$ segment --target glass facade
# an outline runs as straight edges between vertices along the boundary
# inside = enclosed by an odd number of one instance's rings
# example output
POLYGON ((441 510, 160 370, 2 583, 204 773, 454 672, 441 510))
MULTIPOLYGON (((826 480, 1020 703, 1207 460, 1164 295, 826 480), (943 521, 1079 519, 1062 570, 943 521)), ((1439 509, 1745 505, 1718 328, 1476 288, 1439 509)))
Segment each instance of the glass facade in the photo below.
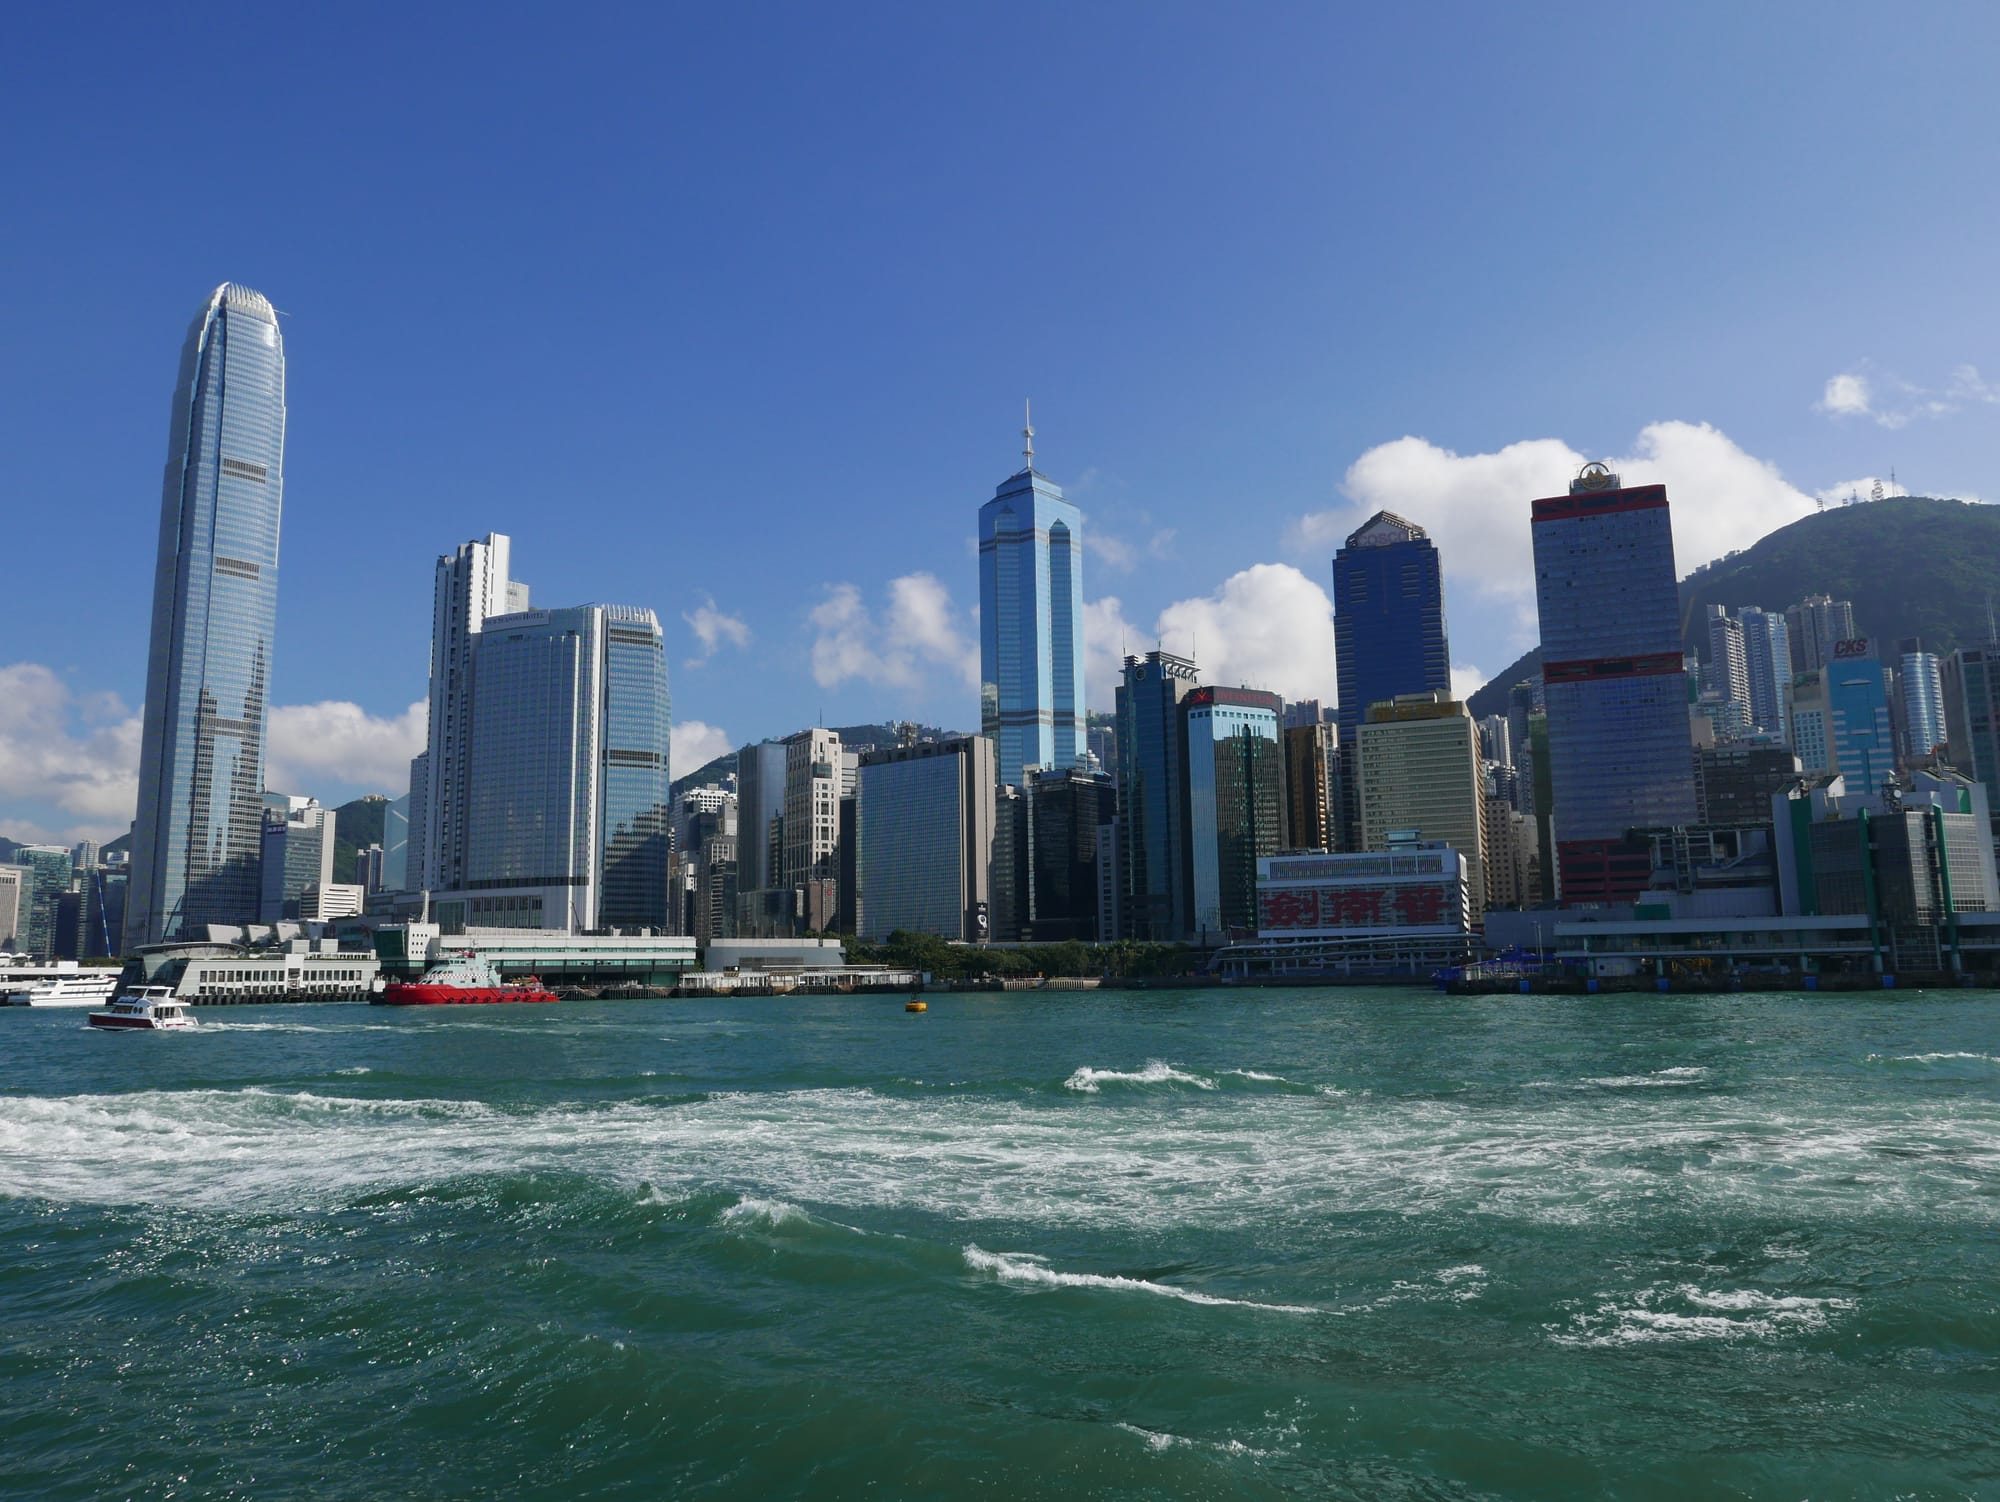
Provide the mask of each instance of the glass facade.
POLYGON ((1123 680, 1116 693, 1116 715, 1123 909, 1124 936, 1142 941, 1176 942, 1191 932, 1185 875, 1183 723, 1179 703, 1195 687, 1196 667, 1192 661, 1159 651, 1125 659, 1123 680))
POLYGON ((1836 770, 1845 778, 1850 791, 1877 792, 1894 777, 1896 762, 1892 722, 1882 664, 1867 640, 1835 642, 1832 656, 1823 670, 1836 770))
POLYGON ((978 514, 981 597, 981 733, 996 744, 999 781, 1019 786, 1026 766, 1066 768, 1082 763, 1085 754, 1081 513, 1052 482, 1029 467, 1006 480, 978 514))
POLYGON ((667 874, 670 709, 662 634, 653 612, 613 606, 587 606, 489 617, 473 645, 466 789, 466 874, 461 888, 494 905, 507 893, 541 892, 538 923, 524 923, 525 904, 507 902, 508 923, 483 917, 487 909, 467 909, 475 926, 539 926, 574 930, 602 927, 667 927, 670 909, 667 874))
POLYGON ((1257 862, 1284 847, 1285 804, 1279 723, 1283 705, 1278 695, 1228 688, 1198 688, 1186 696, 1181 707, 1185 722, 1187 900, 1194 936, 1212 942, 1235 930, 1246 937, 1255 931, 1257 862))
POLYGON ((1783 740, 1789 736, 1785 690, 1792 680, 1793 671, 1788 628, 1783 614, 1745 606, 1738 614, 1742 622, 1752 722, 1762 730, 1783 740))
POLYGON ((1098 934, 1098 826, 1110 817, 1115 800, 1109 776, 1072 770, 1043 772, 1030 777, 1025 794, 1029 829, 1030 901, 1027 937, 1036 942, 1095 941, 1098 934))
MULTIPOLYGON (((1401 696, 1450 689, 1450 667, 1439 554, 1423 529, 1391 512, 1379 512, 1350 536, 1333 560, 1339 743, 1351 765, 1357 736, 1369 705, 1401 696)), ((1339 812, 1339 843, 1351 849, 1358 843, 1354 789, 1350 779, 1339 812)))
POLYGON ((263 778, 262 746, 274 631, 285 425, 285 362, 275 311, 262 294, 226 283, 217 289, 189 329, 174 397, 157 558, 127 936, 129 946, 153 943, 198 924, 253 922, 258 910, 263 778))
POLYGON ((1532 516, 1558 878, 1565 901, 1574 897, 1568 873, 1574 867, 1580 892, 1586 864, 1597 869, 1587 885, 1592 900, 1624 898, 1637 869, 1626 861, 1610 872, 1608 851, 1632 829, 1694 823, 1697 814, 1671 525, 1665 486, 1624 487, 1594 466, 1564 496, 1535 501, 1532 516))
POLYGON ((1940 658, 1935 654, 1919 650, 1902 653, 1900 667, 1903 688, 1904 732, 1911 756, 1918 760, 1925 760, 1946 741, 1944 701, 1940 658))
POLYGON ((983 737, 866 753, 860 761, 855 818, 858 925, 861 936, 878 941, 897 931, 930 934, 949 939, 985 939, 988 875, 993 857, 995 771, 992 747, 983 737))
POLYGON ((24 845, 17 847, 12 861, 23 868, 18 902, 17 939, 29 954, 45 960, 56 955, 56 924, 59 899, 69 892, 74 869, 68 849, 54 846, 24 845))
POLYGON ((603 732, 599 825, 604 832, 598 923, 604 927, 668 926, 669 803, 671 711, 663 634, 652 611, 605 606, 603 732))

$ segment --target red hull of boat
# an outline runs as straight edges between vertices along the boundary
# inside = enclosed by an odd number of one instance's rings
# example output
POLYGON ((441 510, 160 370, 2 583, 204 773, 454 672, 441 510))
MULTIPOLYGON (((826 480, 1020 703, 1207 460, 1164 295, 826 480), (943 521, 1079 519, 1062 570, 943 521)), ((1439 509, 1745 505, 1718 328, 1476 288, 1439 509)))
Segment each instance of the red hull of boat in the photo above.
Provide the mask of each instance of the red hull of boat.
POLYGON ((560 999, 546 990, 513 986, 491 987, 460 987, 414 983, 392 983, 375 999, 379 1005, 451 1005, 517 1003, 553 1003, 560 999))

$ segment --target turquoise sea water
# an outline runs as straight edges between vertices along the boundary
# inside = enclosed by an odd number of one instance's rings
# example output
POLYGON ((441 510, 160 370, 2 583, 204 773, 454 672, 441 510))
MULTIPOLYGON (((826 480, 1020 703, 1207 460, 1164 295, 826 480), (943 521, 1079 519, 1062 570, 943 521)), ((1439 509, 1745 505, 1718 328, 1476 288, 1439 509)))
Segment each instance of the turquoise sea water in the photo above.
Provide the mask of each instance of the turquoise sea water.
POLYGON ((610 1003, 415 1013, 337 1006, 206 1010, 194 1035, 96 1036, 75 1012, 0 1013, 0 1494, 9 1497, 1014 1497, 1691 1498, 1996 1497, 2000 1486, 2000 996, 1449 999, 1416 991, 938 996, 916 1017, 896 998, 610 1003))

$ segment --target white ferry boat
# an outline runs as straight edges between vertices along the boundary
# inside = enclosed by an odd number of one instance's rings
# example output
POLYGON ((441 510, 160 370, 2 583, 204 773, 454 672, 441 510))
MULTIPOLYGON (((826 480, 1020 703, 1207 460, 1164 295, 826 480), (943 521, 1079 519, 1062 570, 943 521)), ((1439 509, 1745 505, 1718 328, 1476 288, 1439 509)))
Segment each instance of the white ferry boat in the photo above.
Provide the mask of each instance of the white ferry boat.
POLYGON ((155 986, 128 992, 117 998, 106 1011, 90 1013, 86 1021, 93 1027, 114 1030, 161 1030, 197 1027, 197 1021, 175 997, 171 987, 155 986))
POLYGON ((27 980, 1 983, 6 988, 0 994, 0 1004, 11 1006, 49 1007, 54 1006, 100 1006, 112 998, 117 989, 118 971, 110 968, 88 970, 72 970, 27 980))

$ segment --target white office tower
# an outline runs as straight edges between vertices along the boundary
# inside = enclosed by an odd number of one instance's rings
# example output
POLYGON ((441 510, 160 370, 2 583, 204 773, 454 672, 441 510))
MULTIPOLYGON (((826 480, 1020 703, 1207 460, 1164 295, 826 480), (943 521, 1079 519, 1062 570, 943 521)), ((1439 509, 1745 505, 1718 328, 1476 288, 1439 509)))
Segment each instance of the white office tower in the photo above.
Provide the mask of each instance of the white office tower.
POLYGON ((437 559, 435 567, 428 737, 421 771, 426 783, 420 794, 413 780, 412 810, 420 803, 424 826, 412 835, 413 862, 408 875, 413 887, 447 891, 462 886, 466 871, 465 802, 450 792, 463 786, 469 738, 471 650, 474 639, 488 618, 529 609, 529 586, 509 579, 511 541, 505 534, 490 533, 483 541, 471 541, 437 559))

